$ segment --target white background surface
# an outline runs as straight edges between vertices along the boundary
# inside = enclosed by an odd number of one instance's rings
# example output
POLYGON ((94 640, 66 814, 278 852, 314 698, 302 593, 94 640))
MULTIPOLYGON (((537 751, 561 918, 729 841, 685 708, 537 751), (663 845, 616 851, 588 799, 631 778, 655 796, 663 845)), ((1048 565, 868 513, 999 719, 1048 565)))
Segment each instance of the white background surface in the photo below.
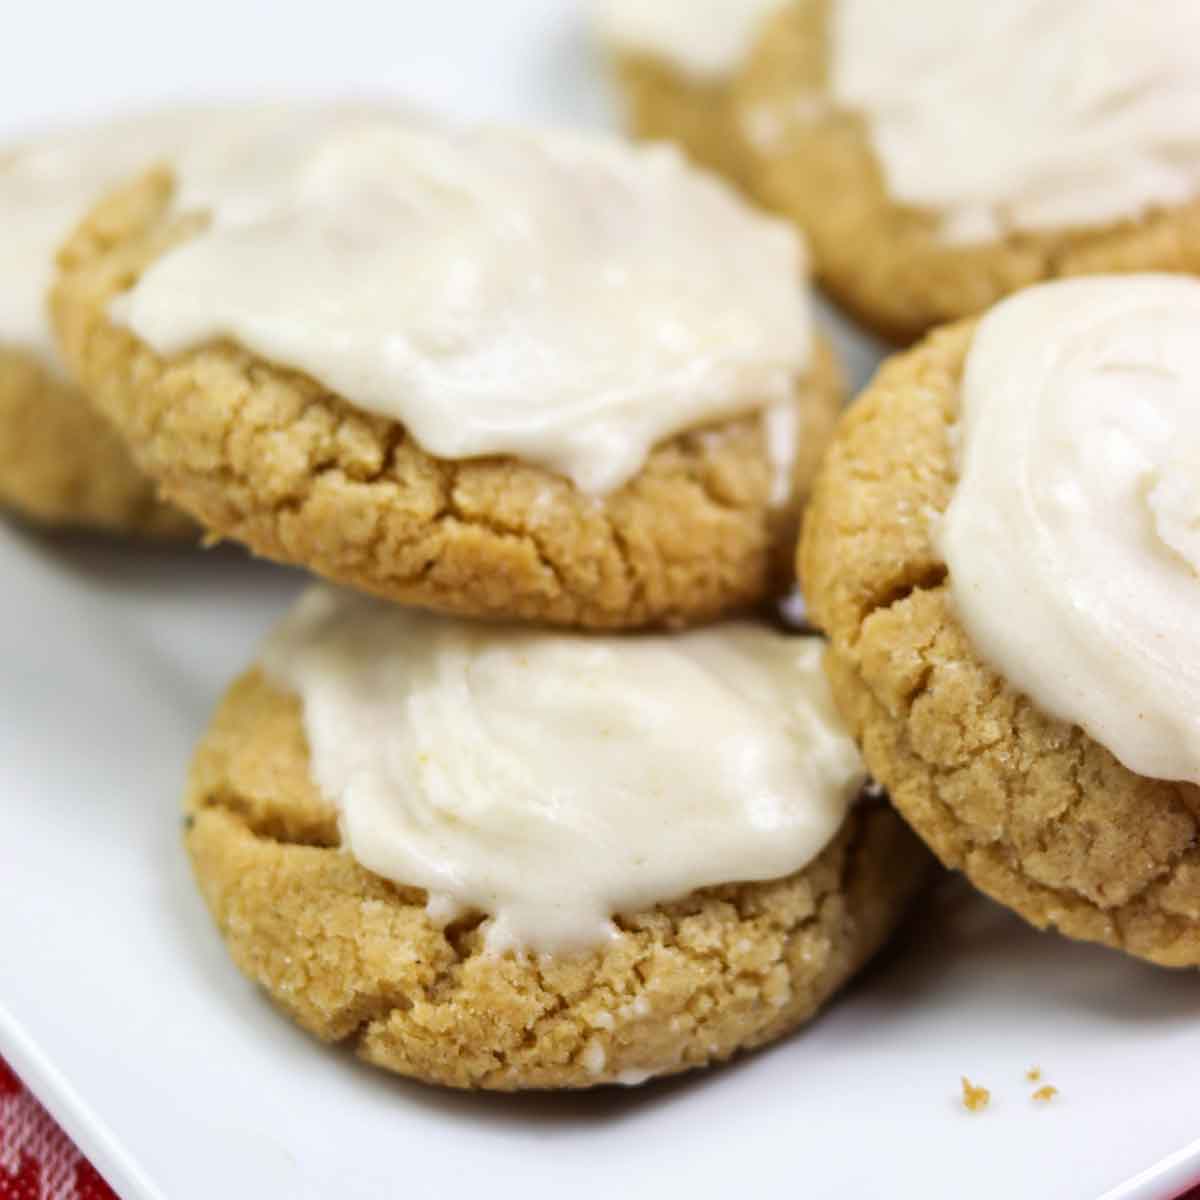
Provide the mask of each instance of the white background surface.
MULTIPOLYGON (((259 637, 301 584, 298 575, 245 560, 237 551, 149 551, 86 538, 54 539, 0 526, 0 1047, 128 1200, 211 1200, 212 1196, 358 1200, 400 1197, 722 1196, 1051 1198, 1164 1197, 1200 1173, 1199 1130, 1200 980, 1036 933, 959 885, 942 889, 883 960, 821 1022, 782 1045, 722 1070, 629 1092, 515 1098, 458 1096, 386 1078, 310 1041, 273 1012, 231 966, 192 886, 179 842, 178 800, 187 757, 225 683, 249 661, 259 637), (992 1088, 992 1107, 972 1117, 956 1101, 962 1073, 992 1088), (1062 1094, 1048 1107, 1034 1106, 1023 1072, 1036 1062, 1062 1094), (1140 1183, 1132 1177, 1175 1155, 1140 1183)), ((57 117, 98 114, 120 103, 254 90, 393 90, 455 113, 601 125, 612 120, 577 5, 568 0, 436 0, 432 3, 109 3, 39 3, 5 24, 0 133, 20 132, 57 117)), ((872 348, 846 337, 861 376, 872 348)))

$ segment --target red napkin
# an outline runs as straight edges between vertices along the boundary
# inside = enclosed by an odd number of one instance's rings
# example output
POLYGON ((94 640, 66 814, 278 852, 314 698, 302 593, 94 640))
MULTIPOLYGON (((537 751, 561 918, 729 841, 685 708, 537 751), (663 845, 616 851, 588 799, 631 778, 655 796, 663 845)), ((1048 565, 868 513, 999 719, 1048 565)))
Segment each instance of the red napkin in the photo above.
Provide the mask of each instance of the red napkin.
POLYGON ((0 1200, 116 1200, 114 1193, 49 1115, 23 1086, 4 1060, 0 1057, 0 1200))

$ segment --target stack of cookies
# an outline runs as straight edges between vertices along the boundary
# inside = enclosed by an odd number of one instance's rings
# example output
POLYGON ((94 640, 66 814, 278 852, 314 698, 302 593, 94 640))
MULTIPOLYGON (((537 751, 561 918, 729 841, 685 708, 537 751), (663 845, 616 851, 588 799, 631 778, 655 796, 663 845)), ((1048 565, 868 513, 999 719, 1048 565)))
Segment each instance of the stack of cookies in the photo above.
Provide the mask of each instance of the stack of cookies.
POLYGON ((978 6, 939 0, 722 0, 644 5, 608 0, 601 23, 625 84, 634 131, 678 140, 809 234, 817 274, 834 298, 875 332, 905 342, 948 322, 888 362, 841 422, 817 480, 798 559, 812 618, 829 634, 828 678, 872 773, 938 858, 1032 922, 1171 966, 1200 965, 1200 639, 1200 487, 1197 483, 1200 369, 1200 83, 1200 6, 1180 0, 1139 4, 1020 0, 978 6))
MULTIPOLYGON (((811 1017, 884 941, 930 873, 933 859, 868 781, 822 672, 820 639, 783 631, 763 614, 790 588, 800 511, 842 400, 833 352, 814 334, 803 240, 672 150, 560 133, 454 127, 385 109, 289 106, 149 118, 140 137, 155 159, 95 196, 62 245, 50 298, 57 343, 78 390, 64 393, 88 420, 109 422, 141 475, 208 533, 321 575, 223 700, 192 764, 185 836, 200 887, 238 965, 302 1026, 391 1070, 442 1084, 503 1089, 630 1083, 716 1061, 779 1036, 811 1017)), ((50 152, 65 191, 67 142, 50 152)), ((8 169, 36 176, 35 151, 8 169)))
POLYGON ((37 519, 168 534, 202 531, 320 576, 224 698, 197 752, 187 790, 186 840, 200 888, 239 966, 303 1027, 388 1069, 440 1084, 501 1089, 630 1083, 724 1059, 804 1023, 886 939, 939 858, 1032 922, 1175 966, 1200 964, 1200 555, 1200 281, 1200 14, 1193 4, 1005 1, 981 9, 940 0, 609 0, 601 14, 638 133, 676 140, 725 182, 666 145, 447 123, 380 107, 295 106, 167 113, 0 158, 0 223, 24 290, 0 315, 0 499, 37 519), (839 370, 811 320, 808 244, 817 278, 873 331, 920 344, 894 357, 840 419, 839 370), (823 637, 780 628, 764 615, 796 582, 823 637))

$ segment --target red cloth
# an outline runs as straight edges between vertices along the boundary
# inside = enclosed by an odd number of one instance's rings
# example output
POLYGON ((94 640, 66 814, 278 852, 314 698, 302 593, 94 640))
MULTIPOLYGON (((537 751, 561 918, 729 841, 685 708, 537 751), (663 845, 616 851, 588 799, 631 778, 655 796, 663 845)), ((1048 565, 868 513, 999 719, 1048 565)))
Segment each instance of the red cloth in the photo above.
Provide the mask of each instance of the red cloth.
POLYGON ((116 1200, 115 1194, 44 1109, 23 1086, 4 1060, 0 1057, 0 1200, 116 1200))
MULTIPOLYGON (((2 1058, 0 1058, 0 1200, 118 1200, 113 1192, 48 1114, 24 1087, 2 1058)), ((1177 1200, 1200 1200, 1200 1187, 1182 1196, 1177 1200)))

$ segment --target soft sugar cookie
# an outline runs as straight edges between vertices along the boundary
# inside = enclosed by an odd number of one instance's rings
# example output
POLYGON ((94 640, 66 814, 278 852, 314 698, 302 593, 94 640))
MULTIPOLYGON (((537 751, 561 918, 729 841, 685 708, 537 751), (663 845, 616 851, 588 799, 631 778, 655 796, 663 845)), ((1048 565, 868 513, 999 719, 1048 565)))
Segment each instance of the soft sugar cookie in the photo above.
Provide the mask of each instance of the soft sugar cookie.
POLYGON ((899 339, 910 339, 936 323, 978 313, 1006 294, 1048 277, 1137 270, 1200 271, 1200 7, 1183 0, 1150 0, 1142 4, 1087 0, 1001 0, 982 7, 945 0, 793 0, 771 21, 739 75, 737 104, 754 191, 763 202, 799 223, 812 241, 816 272, 832 293, 871 327, 899 339))
POLYGON ((233 684, 197 752, 188 789, 186 841, 199 885, 238 966, 304 1028, 390 1070, 440 1084, 505 1090, 636 1082, 713 1062, 777 1038, 813 1016, 885 939, 930 872, 930 856, 877 795, 863 793, 864 772, 852 741, 837 722, 819 664, 821 643, 742 623, 677 634, 601 637, 456 621, 317 586, 273 634, 259 665, 233 684))
POLYGON ((598 34, 613 63, 626 108, 627 123, 636 137, 678 141, 698 163, 712 168, 741 183, 748 175, 748 162, 733 103, 735 79, 767 20, 788 2, 782 0, 595 0, 594 22, 598 34))
POLYGON ((154 160, 156 146, 166 144, 167 126, 178 137, 186 123, 181 115, 173 123, 168 117, 134 118, 52 136, 0 154, 0 398, 0 504, 40 524, 90 527, 114 532, 171 537, 195 535, 195 525, 176 510, 157 501, 154 485, 138 471, 119 437, 69 380, 52 342, 47 304, 55 253, 80 219, 111 187, 154 160))
POLYGON ((1169 274, 1056 281, 1008 298, 983 318, 937 331, 910 352, 893 357, 847 413, 826 458, 806 520, 801 555, 811 616, 831 637, 829 673, 840 708, 859 739, 869 769, 940 859, 1031 922, 1171 966, 1200 965, 1200 759, 1198 748, 1200 567, 1194 458, 1200 435, 1195 398, 1200 381, 1200 283, 1169 274))
POLYGON ((0 505, 37 524, 55 527, 80 527, 122 534, 179 539, 199 535, 194 523, 173 507, 158 500, 155 485, 138 470, 120 437, 79 391, 31 352, 0 347, 0 505))
POLYGON ((218 534, 392 600, 474 615, 607 627, 694 622, 760 599, 777 584, 776 567, 839 403, 835 367, 812 331, 803 247, 786 226, 752 211, 720 182, 686 166, 673 149, 499 129, 448 129, 408 120, 331 121, 263 132, 252 125, 222 160, 146 175, 96 210, 65 251, 55 301, 59 333, 71 363, 165 493, 218 534))

